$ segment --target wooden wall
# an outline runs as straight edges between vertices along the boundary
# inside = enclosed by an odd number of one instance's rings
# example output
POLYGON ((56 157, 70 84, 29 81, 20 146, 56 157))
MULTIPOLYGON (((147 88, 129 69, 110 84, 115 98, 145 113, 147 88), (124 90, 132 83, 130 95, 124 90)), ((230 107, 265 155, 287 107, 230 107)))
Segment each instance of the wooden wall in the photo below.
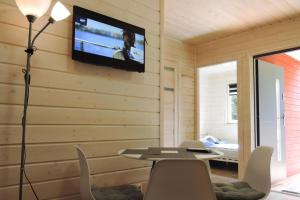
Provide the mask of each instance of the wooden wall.
POLYGON ((272 24, 236 34, 223 38, 204 43, 197 44, 196 49, 196 58, 197 56, 196 66, 198 67, 234 60, 238 61, 237 71, 238 75, 238 88, 239 120, 238 131, 240 147, 240 166, 239 174, 242 175, 246 162, 250 156, 252 142, 251 137, 254 131, 253 120, 253 80, 252 82, 253 74, 253 55, 294 47, 300 47, 300 17, 272 24))
POLYGON ((164 55, 164 66, 176 66, 178 74, 178 109, 179 127, 178 131, 179 135, 179 142, 185 140, 191 140, 196 138, 195 127, 195 64, 195 57, 194 46, 172 38, 168 36, 165 36, 163 53, 164 55))
MULTIPOLYGON (((85 64, 73 61, 70 57, 71 51, 71 17, 64 21, 56 23, 47 29, 38 39, 36 43, 38 50, 32 58, 32 75, 30 97, 30 106, 28 112, 26 171, 40 199, 79 199, 79 169, 77 157, 73 145, 80 144, 85 151, 89 161, 95 185, 104 186, 128 183, 138 183, 147 180, 151 163, 122 158, 116 153, 121 149, 129 147, 159 146, 159 129, 160 121, 159 117, 160 55, 160 0, 62 0, 71 11, 73 5, 77 5, 121 20, 142 27, 146 29, 146 36, 149 44, 146 48, 146 73, 130 72, 85 64)), ((0 172, 0 200, 17 200, 18 192, 21 132, 21 120, 24 88, 22 69, 25 63, 25 55, 24 50, 26 45, 28 26, 25 18, 16 7, 14 0, 0 0, 0 172)), ((44 16, 33 24, 35 33, 45 24, 48 16, 44 16)), ((24 187, 25 191, 25 199, 30 200, 34 198, 27 182, 24 187)), ((188 72, 187 79, 191 82, 192 73, 188 72)))

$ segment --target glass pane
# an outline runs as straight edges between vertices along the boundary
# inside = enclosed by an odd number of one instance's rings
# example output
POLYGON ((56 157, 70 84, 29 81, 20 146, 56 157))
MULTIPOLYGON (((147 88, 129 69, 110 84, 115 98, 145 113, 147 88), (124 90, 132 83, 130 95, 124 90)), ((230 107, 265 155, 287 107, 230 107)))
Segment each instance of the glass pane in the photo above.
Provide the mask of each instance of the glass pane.
POLYGON ((237 95, 232 95, 231 98, 231 120, 236 120, 238 119, 237 114, 237 95))

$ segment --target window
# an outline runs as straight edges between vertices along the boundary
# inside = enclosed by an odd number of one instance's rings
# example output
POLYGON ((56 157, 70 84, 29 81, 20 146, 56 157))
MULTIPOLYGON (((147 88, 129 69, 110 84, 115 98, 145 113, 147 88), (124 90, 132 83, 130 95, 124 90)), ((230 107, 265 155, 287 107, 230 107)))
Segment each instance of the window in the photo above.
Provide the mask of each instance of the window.
POLYGON ((227 113, 228 119, 228 123, 237 123, 238 118, 237 113, 237 84, 235 83, 233 83, 228 85, 228 115, 227 113))

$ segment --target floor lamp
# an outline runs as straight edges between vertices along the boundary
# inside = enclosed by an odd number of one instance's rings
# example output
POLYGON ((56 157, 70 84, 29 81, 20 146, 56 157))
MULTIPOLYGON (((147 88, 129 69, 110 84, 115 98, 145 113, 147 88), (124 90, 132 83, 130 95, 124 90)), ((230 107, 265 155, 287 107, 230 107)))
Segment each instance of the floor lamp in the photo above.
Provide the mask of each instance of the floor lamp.
POLYGON ((19 200, 22 200, 23 196, 23 179, 25 167, 26 151, 26 141, 25 143, 26 135, 26 128, 27 110, 29 97, 30 77, 30 60, 32 56, 36 49, 34 45, 35 42, 38 37, 49 25, 54 23, 54 22, 62 20, 66 18, 70 15, 70 12, 65 8, 63 4, 58 1, 56 3, 52 9, 51 16, 48 21, 42 29, 32 38, 32 25, 36 19, 40 17, 45 14, 50 6, 52 0, 16 0, 16 3, 21 12, 25 15, 29 23, 29 27, 28 42, 27 48, 25 51, 27 54, 27 61, 26 68, 22 70, 24 74, 25 86, 24 106, 23 110, 22 125, 22 136, 21 153, 20 170, 19 193, 19 200))

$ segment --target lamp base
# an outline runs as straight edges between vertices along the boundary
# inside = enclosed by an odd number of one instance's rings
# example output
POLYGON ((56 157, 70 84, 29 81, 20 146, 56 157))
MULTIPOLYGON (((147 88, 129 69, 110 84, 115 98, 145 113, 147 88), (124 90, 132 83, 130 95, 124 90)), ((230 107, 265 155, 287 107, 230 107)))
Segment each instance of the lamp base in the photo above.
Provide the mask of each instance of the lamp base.
POLYGON ((31 23, 32 23, 38 18, 36 16, 32 15, 26 15, 27 20, 31 23))

